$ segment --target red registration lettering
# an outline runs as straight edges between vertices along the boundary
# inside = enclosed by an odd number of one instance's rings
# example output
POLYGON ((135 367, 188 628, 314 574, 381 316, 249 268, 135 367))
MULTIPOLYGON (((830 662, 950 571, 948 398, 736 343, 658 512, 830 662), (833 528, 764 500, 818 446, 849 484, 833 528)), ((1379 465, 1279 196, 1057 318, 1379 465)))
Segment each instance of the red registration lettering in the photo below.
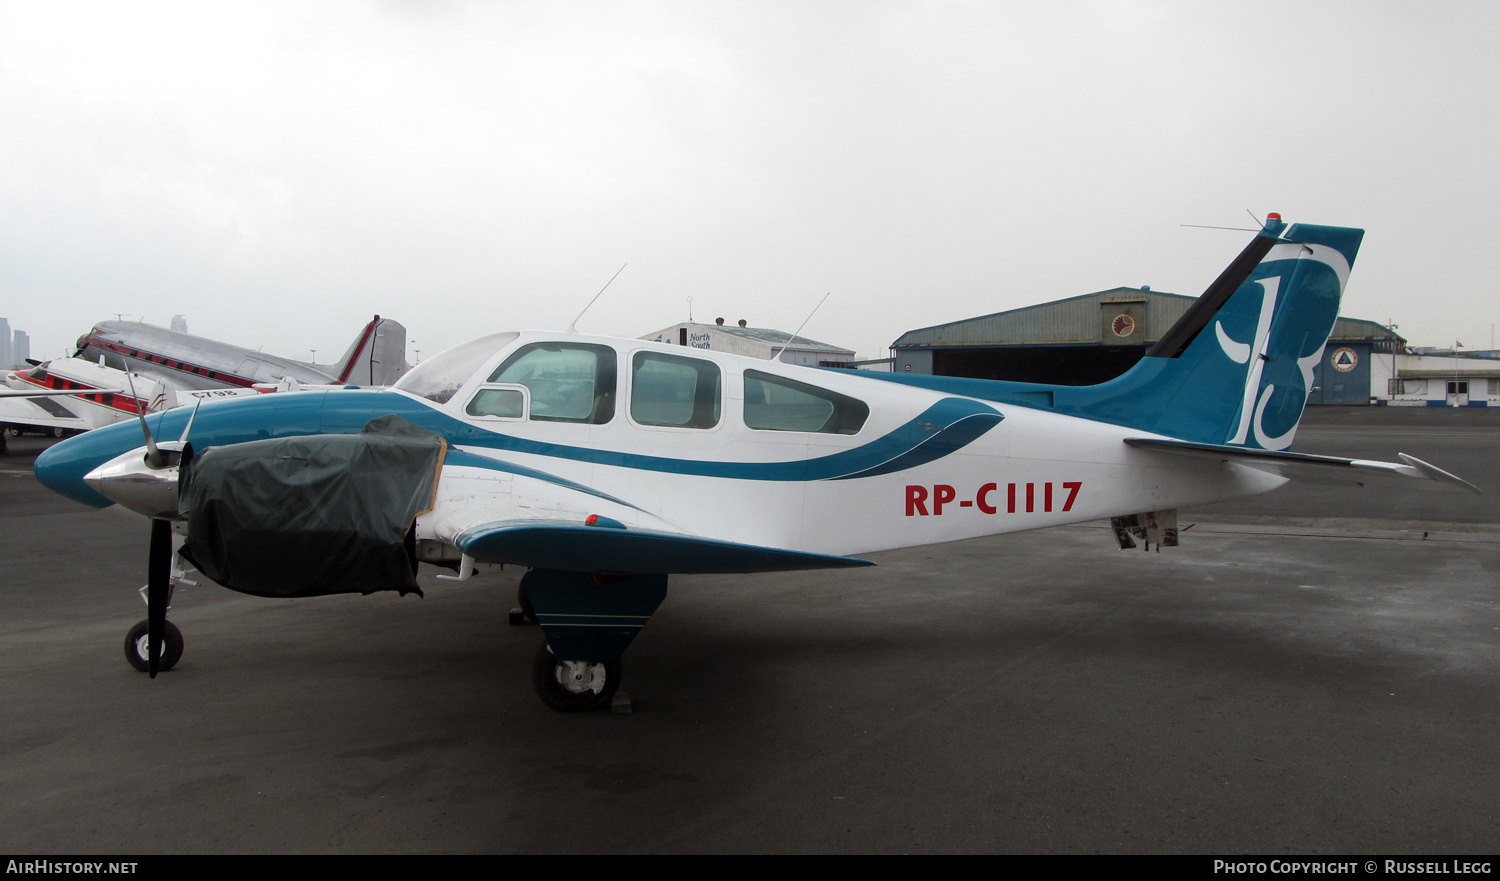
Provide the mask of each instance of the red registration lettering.
MULTIPOLYGON (((1059 483, 1067 492, 1066 496, 1058 496, 1053 482, 1042 482, 1039 500, 1036 482, 1024 483, 1024 511, 1031 514, 1040 511, 1048 513, 1058 510, 1055 505, 1061 501, 1061 512, 1070 512, 1082 488, 1082 481, 1068 481, 1059 483)), ((931 487, 931 492, 926 486, 910 485, 906 487, 906 516, 943 515, 945 506, 957 501, 957 490, 952 485, 938 484, 931 487)), ((991 500, 991 494, 999 491, 999 483, 986 483, 981 486, 973 499, 958 500, 958 505, 963 508, 976 507, 985 514, 996 514, 999 508, 991 500)), ((1006 486, 1006 513, 1016 513, 1020 504, 1018 484, 1009 482, 1006 486)))
POLYGON ((981 487, 976 498, 975 503, 980 510, 986 514, 995 514, 997 509, 992 505, 987 502, 987 496, 998 488, 996 483, 988 483, 981 487))
POLYGON ((927 496, 926 488, 922 486, 907 485, 906 489, 907 493, 906 506, 906 516, 912 516, 916 514, 927 517, 928 513, 925 503, 927 496))

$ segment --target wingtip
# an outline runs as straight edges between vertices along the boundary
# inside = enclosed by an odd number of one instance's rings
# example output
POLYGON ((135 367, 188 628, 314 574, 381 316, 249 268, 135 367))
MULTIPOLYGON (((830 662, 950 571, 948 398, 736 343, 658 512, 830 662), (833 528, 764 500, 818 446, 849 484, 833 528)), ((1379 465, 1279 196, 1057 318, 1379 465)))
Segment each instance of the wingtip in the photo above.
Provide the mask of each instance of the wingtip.
POLYGON ((1482 490, 1473 484, 1422 460, 1404 453, 1398 453, 1398 458, 1406 464, 1420 471, 1429 479, 1475 494, 1483 494, 1482 490))

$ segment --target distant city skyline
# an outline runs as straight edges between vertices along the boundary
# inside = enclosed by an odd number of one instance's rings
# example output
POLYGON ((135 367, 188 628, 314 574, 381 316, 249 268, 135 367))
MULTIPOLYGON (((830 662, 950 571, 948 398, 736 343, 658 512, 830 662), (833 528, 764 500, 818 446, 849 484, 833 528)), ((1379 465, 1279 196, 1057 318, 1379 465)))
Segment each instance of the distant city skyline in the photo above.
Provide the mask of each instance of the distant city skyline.
POLYGON ((30 336, 26 331, 11 328, 8 318, 0 317, 0 369, 9 369, 26 366, 30 353, 30 336))

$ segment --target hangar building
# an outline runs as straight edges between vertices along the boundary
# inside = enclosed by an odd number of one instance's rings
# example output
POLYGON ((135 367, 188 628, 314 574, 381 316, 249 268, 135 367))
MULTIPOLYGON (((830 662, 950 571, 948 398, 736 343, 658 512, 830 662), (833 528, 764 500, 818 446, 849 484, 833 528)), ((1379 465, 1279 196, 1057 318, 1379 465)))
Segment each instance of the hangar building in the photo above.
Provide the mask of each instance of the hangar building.
MULTIPOLYGON (((909 331, 892 344, 895 371, 1085 386, 1107 380, 1127 371, 1182 315, 1197 298, 1142 288, 1123 287, 909 331)), ((1391 369, 1373 365, 1384 363, 1405 350, 1406 340, 1377 322, 1340 317, 1336 322, 1308 403, 1369 405, 1373 399, 1386 397, 1391 369)))

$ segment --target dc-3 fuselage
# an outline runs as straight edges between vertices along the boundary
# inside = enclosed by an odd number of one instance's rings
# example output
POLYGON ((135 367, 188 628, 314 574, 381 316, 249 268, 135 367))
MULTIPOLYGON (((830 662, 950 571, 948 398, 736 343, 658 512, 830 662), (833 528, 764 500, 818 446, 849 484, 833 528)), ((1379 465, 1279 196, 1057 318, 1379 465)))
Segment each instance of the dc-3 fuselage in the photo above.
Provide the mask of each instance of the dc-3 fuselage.
MULTIPOLYGON (((663 598, 669 573, 762 571, 866 565, 856 554, 1127 515, 1170 524, 1175 508, 1265 492, 1296 474, 1339 483, 1400 476, 1451 489, 1473 488, 1418 459, 1386 464, 1287 453, 1363 232, 1335 227, 1286 226, 1273 216, 1263 231, 1135 369, 1101 386, 1063 387, 808 368, 639 340, 541 332, 495 334, 460 345, 418 366, 389 389, 340 389, 211 402, 149 417, 151 436, 182 439, 154 457, 141 451, 142 426, 124 423, 62 443, 38 459, 37 474, 48 486, 89 504, 120 502, 186 534, 185 557, 222 585, 277 596, 416 587, 404 565, 430 561, 471 575, 474 560, 526 565, 522 602, 542 624, 550 648, 539 655, 534 679, 544 700, 558 709, 589 708, 607 700, 619 678, 618 656, 663 598), (373 545, 393 549, 383 569, 369 564, 373 545), (329 544, 328 535, 368 537, 365 546, 329 544), (392 513, 383 525, 367 522, 375 510, 392 513)), ((1138 535, 1175 544, 1171 527, 1138 535)), ((152 559, 170 557, 170 544, 155 538, 152 559)), ((166 575, 157 575, 153 594, 169 593, 166 575)))

